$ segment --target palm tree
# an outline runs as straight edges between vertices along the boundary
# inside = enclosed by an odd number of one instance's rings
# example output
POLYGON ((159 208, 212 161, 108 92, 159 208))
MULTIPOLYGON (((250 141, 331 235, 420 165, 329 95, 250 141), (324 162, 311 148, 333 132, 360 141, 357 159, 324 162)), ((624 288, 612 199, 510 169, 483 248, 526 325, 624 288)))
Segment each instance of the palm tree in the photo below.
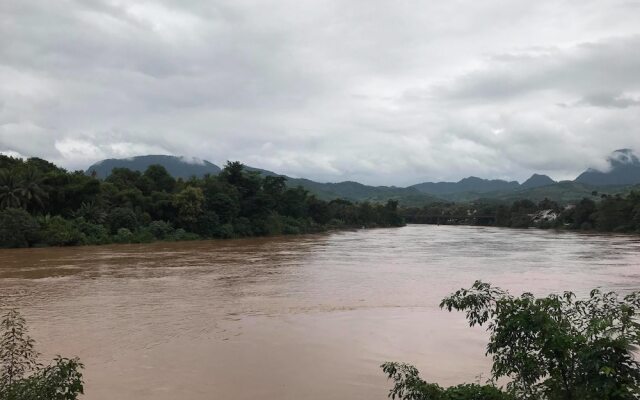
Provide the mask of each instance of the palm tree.
POLYGON ((20 208, 25 205, 21 188, 19 183, 20 183, 15 174, 11 174, 8 170, 0 170, 0 209, 13 208, 20 208))
POLYGON ((44 206, 43 200, 49 197, 42 182, 42 176, 38 171, 32 168, 28 168, 22 175, 19 184, 21 193, 26 207, 34 205, 41 208, 44 206))
POLYGON ((93 223, 100 224, 104 223, 106 217, 106 213, 97 205, 93 202, 82 202, 81 206, 77 210, 72 213, 73 217, 77 218, 81 217, 88 221, 93 223))

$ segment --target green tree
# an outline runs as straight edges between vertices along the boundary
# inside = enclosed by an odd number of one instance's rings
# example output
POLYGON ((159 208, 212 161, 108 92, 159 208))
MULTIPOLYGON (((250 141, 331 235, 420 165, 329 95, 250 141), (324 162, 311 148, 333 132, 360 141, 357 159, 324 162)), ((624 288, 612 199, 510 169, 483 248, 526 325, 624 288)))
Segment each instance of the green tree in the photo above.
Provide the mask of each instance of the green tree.
POLYGON ((101 224, 105 222, 107 215, 103 208, 99 206, 94 202, 83 202, 77 210, 72 213, 72 216, 76 218, 83 218, 87 221, 92 223, 101 224))
POLYGON ((590 229, 594 228, 595 222, 595 213, 597 210, 597 206, 595 202, 589 198, 585 198, 576 204, 574 208, 569 210, 568 220, 570 225, 573 229, 590 229))
POLYGON ((571 291, 538 299, 528 292, 518 297, 478 280, 470 289, 461 289, 443 300, 440 306, 444 309, 465 311, 470 325, 486 325, 491 337, 486 352, 493 357, 492 375, 494 379, 509 378, 508 391, 520 399, 531 399, 568 400, 637 399, 640 394, 640 366, 634 359, 633 348, 640 343, 640 326, 635 319, 640 307, 640 293, 636 292, 621 298, 615 293, 603 293, 594 289, 586 300, 577 300, 571 291))
POLYGON ((245 178, 244 175, 244 165, 238 161, 234 162, 228 161, 219 175, 222 180, 234 186, 241 186, 245 178))
POLYGON ((193 229, 194 232, 204 237, 212 237, 217 236, 218 230, 219 232, 220 222, 219 218, 215 212, 211 211, 205 211, 199 215, 196 220, 193 229))
POLYGON ((71 359, 63 358, 59 356, 54 359, 53 363, 47 366, 42 366, 37 360, 39 354, 35 351, 35 341, 29 336, 25 319, 15 310, 9 310, 4 316, 0 324, 0 399, 7 400, 76 400, 84 390, 81 370, 83 366, 77 358, 71 359))
POLYGON ((115 185, 120 189, 124 189, 135 188, 142 190, 144 187, 144 183, 141 179, 143 175, 138 171, 133 171, 129 169, 125 168, 114 168, 109 176, 104 180, 115 185))
POLYGON ((626 198, 618 195, 614 196, 609 196, 601 200, 601 201, 597 206, 597 210, 595 213, 595 224, 597 229, 603 231, 628 231, 633 229, 633 206, 632 197, 633 193, 626 198))
POLYGON ((76 400, 80 394, 84 394, 84 385, 81 371, 84 365, 76 358, 70 359, 57 356, 54 360, 52 364, 39 369, 33 374, 27 378, 19 381, 9 387, 4 395, 3 399, 10 400, 76 400))
POLYGON ((120 228, 124 228, 130 230, 128 231, 133 231, 137 229, 138 225, 137 217, 135 213, 132 209, 124 207, 118 207, 111 210, 108 215, 106 221, 109 227, 112 234, 115 234, 120 228))
POLYGON ((170 223, 165 221, 157 220, 151 222, 148 227, 149 230, 154 237, 158 239, 165 239, 173 232, 173 228, 170 223))
POLYGON ((24 202, 24 206, 30 209, 42 209, 44 206, 44 201, 48 196, 48 194, 43 183, 43 178, 39 171, 34 168, 27 168, 20 178, 19 189, 24 202))
POLYGON ((416 368, 407 364, 387 363, 382 365, 383 371, 395 383, 388 396, 393 399, 416 400, 481 400, 630 400, 640 398, 640 364, 635 360, 634 351, 640 341, 640 325, 637 321, 637 315, 640 310, 640 292, 631 293, 621 298, 616 294, 593 290, 586 299, 578 300, 572 292, 538 298, 527 292, 516 298, 501 289, 476 280, 470 289, 461 289, 443 299, 439 307, 451 310, 465 311, 470 326, 486 325, 490 335, 486 353, 493 358, 492 383, 507 377, 506 392, 492 385, 459 385, 444 389, 421 379, 416 368))
POLYGON ((329 202, 312 197, 303 187, 287 188, 286 178, 278 176, 263 176, 255 171, 247 171, 240 162, 229 162, 219 175, 208 175, 202 178, 175 179, 160 165, 151 165, 144 173, 116 167, 105 180, 96 179, 79 171, 69 172, 41 159, 24 160, 0 156, 0 216, 4 222, 0 229, 0 247, 16 247, 45 244, 55 245, 108 243, 114 241, 143 242, 162 237, 171 240, 205 237, 255 236, 277 234, 293 234, 347 226, 395 226, 403 224, 397 203, 391 202, 385 206, 379 203, 361 204, 341 200, 329 202), (149 225, 154 221, 165 221, 176 228, 168 234, 162 229, 153 230, 149 225), (21 213, 15 209, 23 209, 28 213, 21 213), (40 227, 34 220, 41 221, 40 227))
POLYGON ((163 166, 159 165, 150 165, 144 173, 144 177, 148 178, 151 184, 150 190, 154 191, 165 192, 170 193, 175 189, 176 183, 175 179, 171 176, 163 166))
POLYGON ((394 381, 394 385, 387 396, 392 399, 409 400, 517 400, 512 395, 505 393, 493 385, 463 384, 447 388, 443 388, 437 384, 427 382, 420 378, 418 370, 413 366, 402 363, 386 362, 381 367, 388 378, 394 381))
POLYGON ((25 210, 16 208, 8 208, 0 212, 0 247, 27 247, 36 242, 38 238, 39 225, 35 219, 25 210))
POLYGON ((9 387, 17 381, 22 379, 30 372, 38 366, 37 360, 38 354, 34 348, 34 340, 28 336, 28 330, 25 319, 15 310, 9 310, 4 317, 0 325, 1 336, 0 337, 0 394, 2 391, 1 387, 9 387))
POLYGON ((13 208, 21 208, 25 206, 23 192, 18 178, 15 174, 8 170, 0 170, 0 209, 13 208))
POLYGON ((236 200, 227 193, 215 193, 206 199, 206 208, 213 211, 218 215, 221 222, 224 223, 230 223, 239 214, 240 210, 239 201, 236 200))
POLYGON ((264 190, 268 196, 270 196, 273 200, 277 202, 282 194, 286 189, 286 178, 282 176, 266 176, 263 181, 263 186, 264 190))
POLYGON ((188 186, 174 196, 174 200, 173 201, 174 205, 178 211, 178 216, 180 220, 185 227, 192 227, 197 221, 199 217, 203 212, 203 207, 205 198, 202 189, 197 187, 188 186))
POLYGON ((40 218, 42 230, 42 240, 47 244, 51 246, 65 246, 76 245, 85 242, 85 236, 71 220, 67 220, 59 216, 55 216, 53 217, 40 218))

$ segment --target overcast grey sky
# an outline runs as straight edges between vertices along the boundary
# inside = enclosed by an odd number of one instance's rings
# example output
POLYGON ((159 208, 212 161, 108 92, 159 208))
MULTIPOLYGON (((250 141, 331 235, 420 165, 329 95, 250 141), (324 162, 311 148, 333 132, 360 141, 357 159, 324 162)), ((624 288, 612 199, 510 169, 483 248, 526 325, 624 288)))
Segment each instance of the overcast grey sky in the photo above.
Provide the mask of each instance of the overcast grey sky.
POLYGON ((58 0, 1 0, 0 5, 0 151, 47 158, 69 169, 84 168, 99 159, 147 154, 171 154, 199 157, 220 164, 229 159, 287 174, 325 181, 356 180, 366 183, 402 185, 431 180, 456 180, 470 175, 521 180, 536 171, 557 178, 571 178, 588 166, 602 166, 606 155, 620 147, 640 148, 640 0, 525 0, 446 1, 404 0, 261 0, 168 0, 160 1, 58 0))

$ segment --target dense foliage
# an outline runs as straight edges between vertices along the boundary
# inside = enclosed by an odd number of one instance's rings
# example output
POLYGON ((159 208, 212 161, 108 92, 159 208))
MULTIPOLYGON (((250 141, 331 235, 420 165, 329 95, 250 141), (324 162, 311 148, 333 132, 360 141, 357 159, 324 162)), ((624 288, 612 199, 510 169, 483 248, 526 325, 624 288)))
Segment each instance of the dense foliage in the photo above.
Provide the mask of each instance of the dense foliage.
POLYGON ((531 227, 594 230, 606 232, 635 232, 640 233, 640 192, 632 191, 626 195, 598 195, 594 192, 592 198, 585 198, 578 202, 562 206, 553 201, 546 199, 537 203, 526 199, 515 201, 509 205, 497 202, 477 202, 469 204, 459 203, 435 203, 419 208, 409 208, 401 210, 403 217, 410 223, 445 224, 487 225, 522 228, 531 227))
POLYGON ((300 188, 287 188, 284 177, 266 176, 247 171, 241 163, 230 161, 218 175, 208 175, 200 179, 174 179, 162 166, 152 165, 143 173, 126 169, 115 169, 104 181, 80 172, 68 172, 46 161, 35 158, 23 160, 0 155, 0 247, 21 247, 47 245, 58 246, 88 244, 147 242, 158 239, 167 240, 180 240, 200 238, 223 238, 316 232, 331 228, 352 227, 400 226, 404 223, 397 210, 397 202, 389 200, 386 204, 354 203, 344 200, 322 201, 300 188))
POLYGON ((388 397, 411 400, 468 399, 581 400, 628 400, 640 398, 640 364, 635 360, 633 351, 640 342, 640 325, 637 321, 637 314, 640 308, 640 291, 621 298, 616 293, 604 293, 594 289, 586 300, 577 300, 572 292, 538 298, 527 292, 518 297, 478 280, 470 289, 462 289, 443 299, 441 309, 465 311, 470 325, 486 325, 490 335, 486 353, 493 358, 492 383, 502 378, 509 379, 505 389, 499 389, 491 385, 462 385, 446 389, 423 381, 415 368, 404 364, 390 363, 383 364, 383 370, 395 383, 388 397))
POLYGON ((0 399, 5 400, 75 400, 83 392, 84 388, 81 370, 83 366, 77 358, 71 359, 56 357, 50 365, 44 366, 37 361, 38 355, 34 347, 34 340, 29 337, 25 320, 16 310, 10 310, 5 315, 0 325, 0 399))
POLYGON ((394 386, 390 391, 388 397, 392 399, 409 400, 515 400, 516 398, 493 385, 467 384, 463 384, 447 388, 443 388, 439 385, 434 383, 429 383, 420 378, 418 370, 414 366, 402 363, 386 362, 381 367, 388 378, 394 381, 394 386))

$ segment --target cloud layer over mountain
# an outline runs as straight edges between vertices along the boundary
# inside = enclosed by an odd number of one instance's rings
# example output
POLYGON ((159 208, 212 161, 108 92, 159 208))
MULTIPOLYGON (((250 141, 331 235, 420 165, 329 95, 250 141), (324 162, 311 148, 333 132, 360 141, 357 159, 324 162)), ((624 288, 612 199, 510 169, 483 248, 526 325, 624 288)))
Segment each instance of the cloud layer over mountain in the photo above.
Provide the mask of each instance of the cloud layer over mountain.
POLYGON ((408 184, 422 181, 455 180, 470 175, 522 180, 536 171, 557 179, 572 178, 587 167, 606 167, 606 155, 618 148, 640 148, 640 2, 635 0, 569 1, 512 1, 508 0, 432 2, 405 1, 322 1, 170 0, 145 2, 66 0, 55 5, 43 0, 11 0, 0 3, 0 151, 44 157, 69 168, 84 168, 99 159, 147 154, 170 154, 192 156, 221 163, 230 158, 289 175, 329 181, 356 180, 372 184, 408 184))

